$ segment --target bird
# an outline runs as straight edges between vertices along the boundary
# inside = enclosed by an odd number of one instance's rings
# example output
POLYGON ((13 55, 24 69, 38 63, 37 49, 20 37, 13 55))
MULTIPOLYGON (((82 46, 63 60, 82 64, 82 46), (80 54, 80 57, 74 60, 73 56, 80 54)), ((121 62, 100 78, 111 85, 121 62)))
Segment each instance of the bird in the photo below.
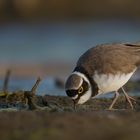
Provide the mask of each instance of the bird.
POLYGON ((65 85, 65 89, 67 96, 68 96, 73 100, 75 105, 79 104, 83 104, 89 100, 89 99, 93 98, 93 99, 100 95, 106 94, 111 92, 114 93, 114 97, 112 102, 108 109, 113 111, 113 108, 120 94, 119 91, 121 89, 125 96, 126 100, 129 104, 132 110, 134 107, 132 101, 136 101, 136 99, 128 95, 126 91, 125 91, 123 87, 129 80, 136 71, 138 68, 140 64, 140 45, 138 44, 124 43, 113 43, 111 44, 104 44, 98 45, 89 49, 82 55, 80 57, 76 64, 75 68, 66 80, 65 85))

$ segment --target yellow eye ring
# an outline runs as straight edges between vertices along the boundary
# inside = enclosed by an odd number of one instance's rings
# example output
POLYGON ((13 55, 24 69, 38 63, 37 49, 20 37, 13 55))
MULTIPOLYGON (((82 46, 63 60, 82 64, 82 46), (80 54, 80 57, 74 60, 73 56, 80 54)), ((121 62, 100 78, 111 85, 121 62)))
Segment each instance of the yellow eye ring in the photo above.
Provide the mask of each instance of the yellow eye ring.
POLYGON ((80 94, 83 93, 84 90, 82 86, 78 89, 78 93, 80 94))

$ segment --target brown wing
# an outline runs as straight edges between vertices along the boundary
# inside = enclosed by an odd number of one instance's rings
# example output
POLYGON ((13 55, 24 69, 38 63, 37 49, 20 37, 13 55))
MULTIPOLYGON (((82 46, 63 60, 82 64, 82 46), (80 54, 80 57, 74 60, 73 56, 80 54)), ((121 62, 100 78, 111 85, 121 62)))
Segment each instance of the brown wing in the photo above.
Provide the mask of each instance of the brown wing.
POLYGON ((132 72, 140 63, 140 46, 135 45, 131 44, 113 44, 109 45, 101 45, 90 49, 80 57, 79 61, 77 62, 77 66, 82 66, 92 75, 93 75, 95 70, 96 70, 100 73, 111 73, 113 74, 119 71, 126 73, 132 72))

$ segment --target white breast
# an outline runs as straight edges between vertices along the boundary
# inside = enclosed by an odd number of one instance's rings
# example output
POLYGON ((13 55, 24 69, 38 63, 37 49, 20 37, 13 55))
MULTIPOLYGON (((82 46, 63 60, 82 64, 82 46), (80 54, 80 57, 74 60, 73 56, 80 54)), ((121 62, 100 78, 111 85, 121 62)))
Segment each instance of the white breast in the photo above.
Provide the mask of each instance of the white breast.
POLYGON ((126 74, 125 73, 123 74, 119 72, 115 75, 111 74, 105 75, 107 74, 98 74, 96 71, 94 76, 93 78, 96 83, 97 83, 99 90, 99 94, 102 94, 110 92, 119 90, 122 86, 126 84, 136 70, 136 68, 133 72, 126 74))

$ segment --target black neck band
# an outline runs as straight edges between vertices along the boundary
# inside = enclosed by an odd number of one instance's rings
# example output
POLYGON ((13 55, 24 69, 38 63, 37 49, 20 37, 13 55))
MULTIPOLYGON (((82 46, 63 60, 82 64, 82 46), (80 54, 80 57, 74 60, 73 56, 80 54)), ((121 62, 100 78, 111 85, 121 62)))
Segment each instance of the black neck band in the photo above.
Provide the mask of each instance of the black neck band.
POLYGON ((79 66, 75 68, 73 72, 78 72, 82 73, 86 76, 89 81, 91 85, 92 91, 92 97, 93 97, 98 94, 98 87, 94 80, 93 80, 92 76, 88 75, 90 74, 85 70, 86 69, 80 66, 79 66))

